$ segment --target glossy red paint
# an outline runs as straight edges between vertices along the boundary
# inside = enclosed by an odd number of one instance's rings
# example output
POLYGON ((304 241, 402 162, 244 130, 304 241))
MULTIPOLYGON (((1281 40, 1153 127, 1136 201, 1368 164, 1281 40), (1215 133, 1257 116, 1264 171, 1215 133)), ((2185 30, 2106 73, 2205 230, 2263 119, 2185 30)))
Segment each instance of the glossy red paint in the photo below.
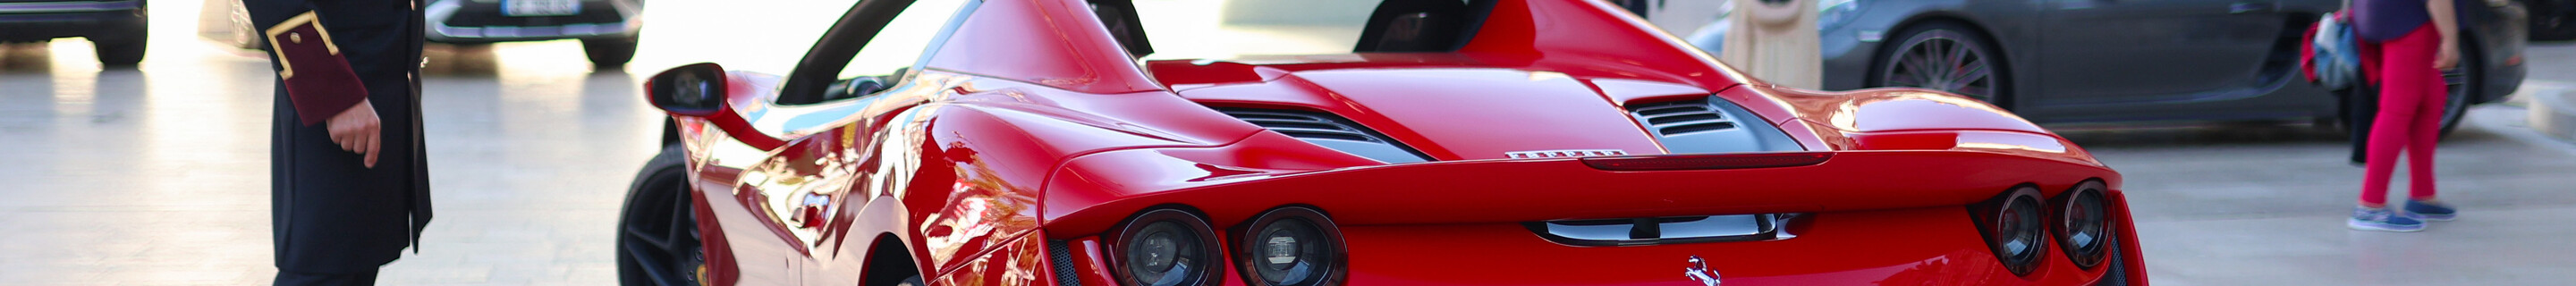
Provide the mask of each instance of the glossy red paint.
POLYGON ((1334 113, 1371 127, 1438 160, 1499 159, 1514 151, 1584 149, 1612 149, 1634 154, 1663 154, 1655 139, 1640 128, 1598 128, 1604 126, 1634 126, 1634 122, 1617 104, 1599 96, 1566 96, 1594 94, 1594 90, 1584 83, 1560 73, 1493 69, 1362 69, 1295 72, 1270 83, 1248 86, 1229 86, 1186 91, 1183 96, 1197 101, 1241 106, 1290 107, 1334 113), (1244 89, 1271 89, 1240 93, 1244 89))
MULTIPOLYGON (((858 285, 919 275, 936 285, 1055 285, 1061 268, 1085 285, 1116 285, 1108 271, 1120 265, 1102 234, 1141 210, 1174 205, 1197 209, 1226 237, 1259 212, 1286 205, 1315 206, 1341 227, 1350 255, 1350 285, 1696 285, 1678 271, 1699 255, 1730 285, 1891 284, 2077 285, 2099 280, 2110 267, 2078 268, 2055 251, 2032 274, 2015 276, 1989 254, 1964 207, 2018 185, 2034 185, 2051 197, 2084 180, 2104 180, 2118 221, 2121 258, 2133 285, 2146 283, 2118 174, 2072 143, 1990 105, 1936 92, 1898 89, 1828 92, 1783 89, 1749 79, 1618 9, 1591 0, 1502 0, 1464 49, 1442 53, 1374 53, 1135 62, 1080 0, 988 0, 977 6, 919 70, 881 94, 808 105, 775 105, 780 77, 730 73, 725 114, 674 117, 688 155, 715 285, 858 285), (1626 113, 1625 106, 1714 97, 1743 107, 1761 118, 1746 123, 1775 126, 1815 161, 1736 168, 1601 169, 1580 158, 1508 159, 1504 151, 1614 149, 1655 160, 1710 154, 1667 154, 1662 142, 1626 113), (1755 214, 1805 213, 1787 228, 1795 238, 1614 247, 1569 246, 1542 239, 1521 223, 1554 220, 1755 214), (1345 153, 1235 119, 1208 107, 1305 110, 1344 117, 1429 156, 1432 162, 1391 164, 1345 153), (1055 241, 1071 259, 1050 260, 1055 241)), ((1244 277, 1225 266, 1220 285, 1242 285, 1244 277)))

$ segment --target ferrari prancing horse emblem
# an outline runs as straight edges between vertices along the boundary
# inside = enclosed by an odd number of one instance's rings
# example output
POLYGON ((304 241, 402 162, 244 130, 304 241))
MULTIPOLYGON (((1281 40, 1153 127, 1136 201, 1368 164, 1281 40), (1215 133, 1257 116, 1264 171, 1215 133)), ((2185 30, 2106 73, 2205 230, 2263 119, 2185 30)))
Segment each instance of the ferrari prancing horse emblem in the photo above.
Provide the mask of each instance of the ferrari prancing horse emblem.
POLYGON ((1706 286, 1717 286, 1720 284, 1718 272, 1709 269, 1702 258, 1694 255, 1689 258, 1691 266, 1686 269, 1685 276, 1706 286))

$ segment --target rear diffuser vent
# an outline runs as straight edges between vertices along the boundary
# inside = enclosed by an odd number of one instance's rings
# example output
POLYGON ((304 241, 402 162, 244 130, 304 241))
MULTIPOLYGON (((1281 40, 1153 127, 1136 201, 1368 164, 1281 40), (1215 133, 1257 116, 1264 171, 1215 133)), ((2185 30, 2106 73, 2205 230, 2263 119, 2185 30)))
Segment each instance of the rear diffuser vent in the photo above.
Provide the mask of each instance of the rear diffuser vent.
POLYGON ((1670 136, 1735 129, 1737 124, 1716 110, 1705 100, 1685 101, 1635 105, 1629 106, 1629 112, 1659 136, 1670 136))
POLYGON ((1071 255, 1068 242, 1061 240, 1048 240, 1049 257, 1052 265, 1057 285, 1074 286, 1082 286, 1071 255))
POLYGON ((1427 157, 1365 127, 1343 118, 1328 113, 1286 110, 1234 108, 1212 108, 1218 111, 1238 119, 1290 137, 1329 148, 1389 163, 1402 163, 1427 161, 1427 157))

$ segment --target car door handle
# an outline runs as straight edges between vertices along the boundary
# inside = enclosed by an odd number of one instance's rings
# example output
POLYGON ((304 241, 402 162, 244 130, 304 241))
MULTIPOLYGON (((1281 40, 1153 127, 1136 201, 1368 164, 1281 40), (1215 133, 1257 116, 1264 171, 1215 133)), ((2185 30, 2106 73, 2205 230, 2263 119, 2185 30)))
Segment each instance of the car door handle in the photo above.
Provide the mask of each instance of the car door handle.
POLYGON ((2238 2, 2230 4, 2229 9, 2229 14, 2264 13, 2274 12, 2277 8, 2277 3, 2257 2, 2238 2))

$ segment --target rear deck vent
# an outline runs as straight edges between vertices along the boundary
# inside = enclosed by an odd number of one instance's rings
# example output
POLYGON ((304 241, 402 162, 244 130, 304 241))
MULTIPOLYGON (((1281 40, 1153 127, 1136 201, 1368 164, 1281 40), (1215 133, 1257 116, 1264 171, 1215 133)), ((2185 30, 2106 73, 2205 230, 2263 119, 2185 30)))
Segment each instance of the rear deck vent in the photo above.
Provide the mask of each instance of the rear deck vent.
POLYGON ((1648 103, 1633 103, 1626 106, 1630 114, 1648 132, 1655 136, 1668 154, 1709 154, 1761 152, 1797 151, 1805 149, 1771 122, 1732 102, 1713 96, 1688 100, 1648 103))
POLYGON ((1218 111, 1238 119, 1290 137, 1329 148, 1389 163, 1402 163, 1427 161, 1427 157, 1404 146, 1385 136, 1344 118, 1327 113, 1287 110, 1235 108, 1212 108, 1218 111))
POLYGON ((1722 115, 1705 100, 1684 101, 1634 105, 1628 107, 1630 113, 1659 136, 1670 136, 1733 129, 1737 127, 1735 122, 1722 115))

